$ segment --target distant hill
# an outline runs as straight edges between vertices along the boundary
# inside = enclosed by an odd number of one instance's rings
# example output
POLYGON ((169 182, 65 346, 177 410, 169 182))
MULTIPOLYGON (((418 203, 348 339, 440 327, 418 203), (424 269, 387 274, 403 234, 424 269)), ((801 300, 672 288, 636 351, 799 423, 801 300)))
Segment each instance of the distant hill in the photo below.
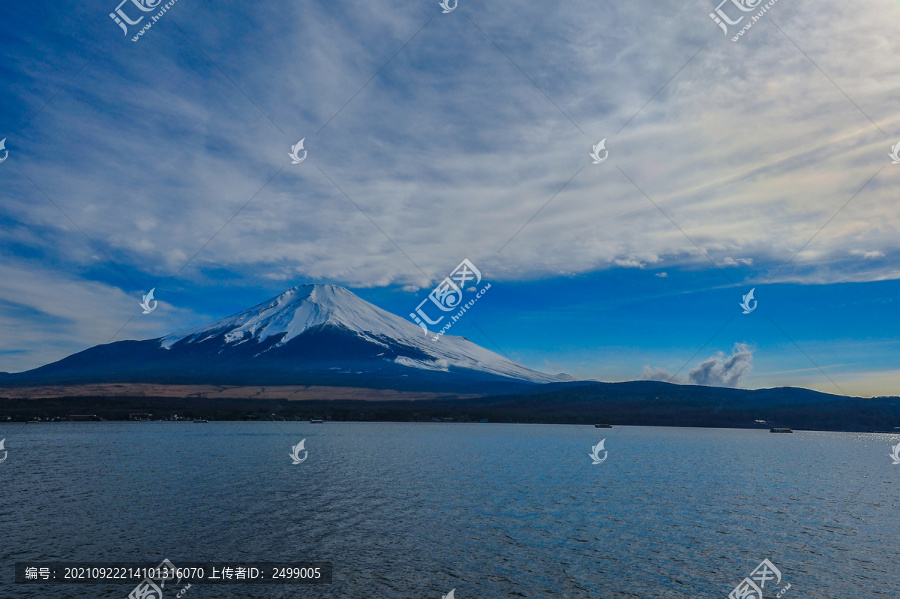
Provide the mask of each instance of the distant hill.
POLYGON ((801 429, 846 431, 891 431, 900 425, 900 397, 863 398, 849 397, 790 387, 750 390, 673 384, 653 381, 635 381, 616 383, 581 382, 562 384, 550 384, 520 393, 464 400, 452 406, 456 411, 465 410, 475 416, 486 418, 502 416, 504 420, 524 422, 593 423, 612 423, 626 425, 760 428, 785 427, 801 429))

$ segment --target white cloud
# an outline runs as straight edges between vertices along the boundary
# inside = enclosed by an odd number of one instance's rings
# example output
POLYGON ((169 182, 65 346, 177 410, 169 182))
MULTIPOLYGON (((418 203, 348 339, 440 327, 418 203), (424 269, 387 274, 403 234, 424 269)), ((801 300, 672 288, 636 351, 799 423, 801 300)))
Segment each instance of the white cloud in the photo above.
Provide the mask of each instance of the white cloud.
MULTIPOLYGON (((774 26, 764 21, 736 44, 721 38, 704 1, 678 6, 613 5, 605 19, 584 19, 587 2, 552 8, 527 2, 473 9, 471 16, 537 84, 588 133, 584 136, 472 25, 436 18, 317 136, 316 132, 433 14, 412 1, 387 9, 349 1, 341 17, 319 6, 234 8, 203 21, 188 21, 187 32, 286 133, 282 135, 215 67, 188 68, 184 52, 166 47, 159 28, 140 48, 154 69, 126 62, 91 69, 73 80, 67 102, 52 102, 43 115, 23 166, 91 237, 108 246, 122 260, 155 276, 174 273, 222 227, 226 226, 181 275, 201 279, 204 269, 225 268, 242 277, 327 280, 358 286, 426 286, 426 278, 396 246, 431 277, 440 277, 465 256, 479 261, 496 281, 658 263, 707 267, 695 242, 719 265, 781 264, 816 235, 780 278, 832 281, 897 277, 896 268, 880 264, 863 275, 830 262, 866 240, 871 257, 897 247, 900 213, 893 209, 893 171, 885 170, 823 230, 823 226, 886 161, 886 139, 774 26), (287 161, 287 148, 305 135, 311 159, 285 168, 230 224, 225 224, 287 161), (604 165, 588 165, 587 151, 604 136, 611 154, 604 165), (703 45, 707 47, 617 135, 617 131, 703 45), (40 150, 82 139, 79 159, 40 150), (242 53, 233 53, 233 24, 247 20, 259 28, 242 28, 242 53), (390 241, 316 168, 320 165, 387 235, 390 241), (683 231, 684 235, 619 172, 620 166, 683 231), (496 253, 530 218, 534 218, 500 254, 496 253)), ((900 66, 885 47, 900 21, 879 7, 801 2, 769 14, 886 130, 897 123, 892 96, 900 80, 900 66)), ((28 226, 55 229, 64 261, 85 264, 84 239, 26 182, 18 182, 5 212, 28 226)))
MULTIPOLYGON (((762 277, 793 257, 778 279, 816 283, 900 278, 900 267, 884 259, 900 248, 900 211, 895 210, 898 168, 889 165, 887 140, 859 108, 891 135, 900 129, 895 107, 900 67, 894 48, 900 13, 883 5, 804 0, 780 4, 767 14, 828 74, 827 78, 766 18, 734 45, 711 23, 709 0, 670 4, 624 3, 603 5, 603 19, 595 18, 599 4, 582 0, 554 5, 522 0, 473 6, 468 16, 502 48, 514 65, 466 19, 442 18, 437 5, 403 0, 392 5, 346 0, 337 11, 328 3, 236 4, 180 21, 205 56, 171 27, 153 28, 131 52, 105 52, 79 73, 77 64, 61 78, 44 31, 16 33, 41 60, 12 61, 3 75, 10 113, 32 114, 69 78, 77 75, 25 130, 7 140, 18 165, 73 219, 73 225, 16 169, 5 170, 0 236, 12 289, 6 323, 24 336, 23 323, 9 316, 22 306, 61 320, 57 334, 36 326, 33 340, 9 343, 45 360, 108 338, 137 300, 81 276, 113 261, 151 281, 174 274, 186 285, 234 281, 329 281, 359 287, 397 284, 407 291, 429 286, 468 256, 493 282, 587 273, 613 267, 711 268, 710 263, 757 268, 762 277), (288 165, 287 151, 303 136, 310 156, 302 165, 288 165), (589 148, 606 136, 610 157, 603 165, 590 165, 589 148), (31 268, 38 254, 44 270, 31 268)), ((59 35, 80 41, 96 22, 117 33, 114 23, 86 19, 60 23, 59 35)), ((746 361, 730 365, 712 363, 694 376, 728 382, 746 361)), ((163 333, 152 328, 130 331, 132 338, 163 333)))
POLYGON ((737 387, 740 383, 752 370, 753 352, 746 344, 739 343, 734 346, 731 355, 725 356, 723 352, 719 352, 703 361, 689 372, 686 377, 673 375, 665 369, 652 367, 647 365, 643 367, 643 380, 654 380, 684 384, 724 387, 737 387))
POLYGON ((736 387, 740 382, 752 369, 753 353, 746 344, 735 344, 731 355, 726 356, 721 352, 705 360, 689 372, 688 379, 691 384, 724 387, 736 387))
POLYGON ((753 260, 744 258, 734 259, 730 257, 726 257, 723 262, 723 265, 728 266, 739 266, 741 265, 750 266, 753 264, 753 260))
POLYGON ((125 339, 158 337, 208 317, 176 307, 165 301, 165 296, 157 294, 158 306, 150 315, 143 315, 139 306, 140 294, 130 296, 114 286, 84 280, 73 276, 64 276, 32 263, 25 265, 0 264, 0 278, 4 283, 0 288, 0 328, 7 333, 0 338, 0 353, 4 370, 15 372, 29 369, 64 357, 95 345, 125 339))
POLYGON ((651 380, 667 382, 679 383, 683 384, 683 381, 678 379, 671 373, 665 369, 661 368, 655 368, 648 365, 644 365, 642 373, 642 378, 645 380, 651 380))
POLYGON ((636 268, 643 269, 645 265, 641 261, 634 259, 616 259, 612 262, 618 266, 630 268, 636 268))

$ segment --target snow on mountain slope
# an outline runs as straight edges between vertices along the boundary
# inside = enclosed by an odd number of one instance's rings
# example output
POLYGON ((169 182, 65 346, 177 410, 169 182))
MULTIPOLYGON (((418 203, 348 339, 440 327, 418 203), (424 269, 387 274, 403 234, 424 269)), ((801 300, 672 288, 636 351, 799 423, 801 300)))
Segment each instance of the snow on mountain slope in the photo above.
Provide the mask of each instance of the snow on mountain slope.
POLYGON ((424 334, 421 328, 362 299, 343 287, 331 285, 304 285, 291 289, 268 301, 231 316, 185 332, 171 335, 160 339, 160 346, 168 350, 178 343, 190 344, 208 341, 221 337, 226 347, 265 340, 270 337, 285 335, 269 351, 274 351, 314 328, 329 325, 346 330, 367 341, 401 354, 394 359, 394 363, 406 367, 427 370, 447 371, 451 368, 459 368, 536 383, 558 382, 572 379, 566 376, 553 376, 531 370, 460 337, 444 335, 437 342, 424 334), (401 355, 404 348, 416 348, 415 357, 401 355), (422 360, 418 352, 430 356, 433 360, 422 360))

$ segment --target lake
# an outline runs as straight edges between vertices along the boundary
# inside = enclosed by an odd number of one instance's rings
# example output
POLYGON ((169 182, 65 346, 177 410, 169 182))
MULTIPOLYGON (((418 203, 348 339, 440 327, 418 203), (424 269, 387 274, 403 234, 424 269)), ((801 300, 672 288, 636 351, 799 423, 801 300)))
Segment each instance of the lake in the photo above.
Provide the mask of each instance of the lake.
POLYGON ((14 561, 163 561, 330 561, 335 565, 332 585, 298 586, 193 584, 183 598, 368 598, 439 599, 454 588, 456 599, 523 597, 596 598, 724 598, 766 558, 781 571, 782 581, 765 586, 766 597, 828 598, 900 596, 900 469, 887 457, 900 435, 803 432, 782 435, 756 430, 437 423, 327 423, 323 425, 293 422, 0 424, 8 456, 0 466, 0 581, 3 598, 126 597, 135 585, 13 585, 14 561), (607 460, 595 466, 588 454, 604 438, 607 460), (293 465, 291 448, 305 437, 306 461, 293 465))

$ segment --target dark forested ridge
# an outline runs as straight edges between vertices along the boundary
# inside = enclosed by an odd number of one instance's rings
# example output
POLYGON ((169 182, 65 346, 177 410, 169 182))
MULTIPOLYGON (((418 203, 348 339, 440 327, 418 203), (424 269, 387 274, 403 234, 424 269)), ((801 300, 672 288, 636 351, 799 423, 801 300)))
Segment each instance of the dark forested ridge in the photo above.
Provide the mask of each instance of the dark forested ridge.
POLYGON ((285 399, 150 397, 60 397, 49 399, 0 399, 0 420, 10 419, 20 421, 30 418, 64 418, 72 414, 92 414, 107 420, 127 420, 132 412, 151 413, 154 419, 165 419, 175 415, 216 420, 306 419, 312 417, 352 421, 441 421, 474 422, 482 420, 498 422, 588 424, 748 428, 786 427, 813 430, 890 432, 900 427, 900 397, 864 398, 846 397, 797 388, 749 390, 677 385, 647 380, 621 383, 560 383, 538 386, 526 392, 473 398, 411 401, 351 400, 317 400, 289 401, 285 399))

